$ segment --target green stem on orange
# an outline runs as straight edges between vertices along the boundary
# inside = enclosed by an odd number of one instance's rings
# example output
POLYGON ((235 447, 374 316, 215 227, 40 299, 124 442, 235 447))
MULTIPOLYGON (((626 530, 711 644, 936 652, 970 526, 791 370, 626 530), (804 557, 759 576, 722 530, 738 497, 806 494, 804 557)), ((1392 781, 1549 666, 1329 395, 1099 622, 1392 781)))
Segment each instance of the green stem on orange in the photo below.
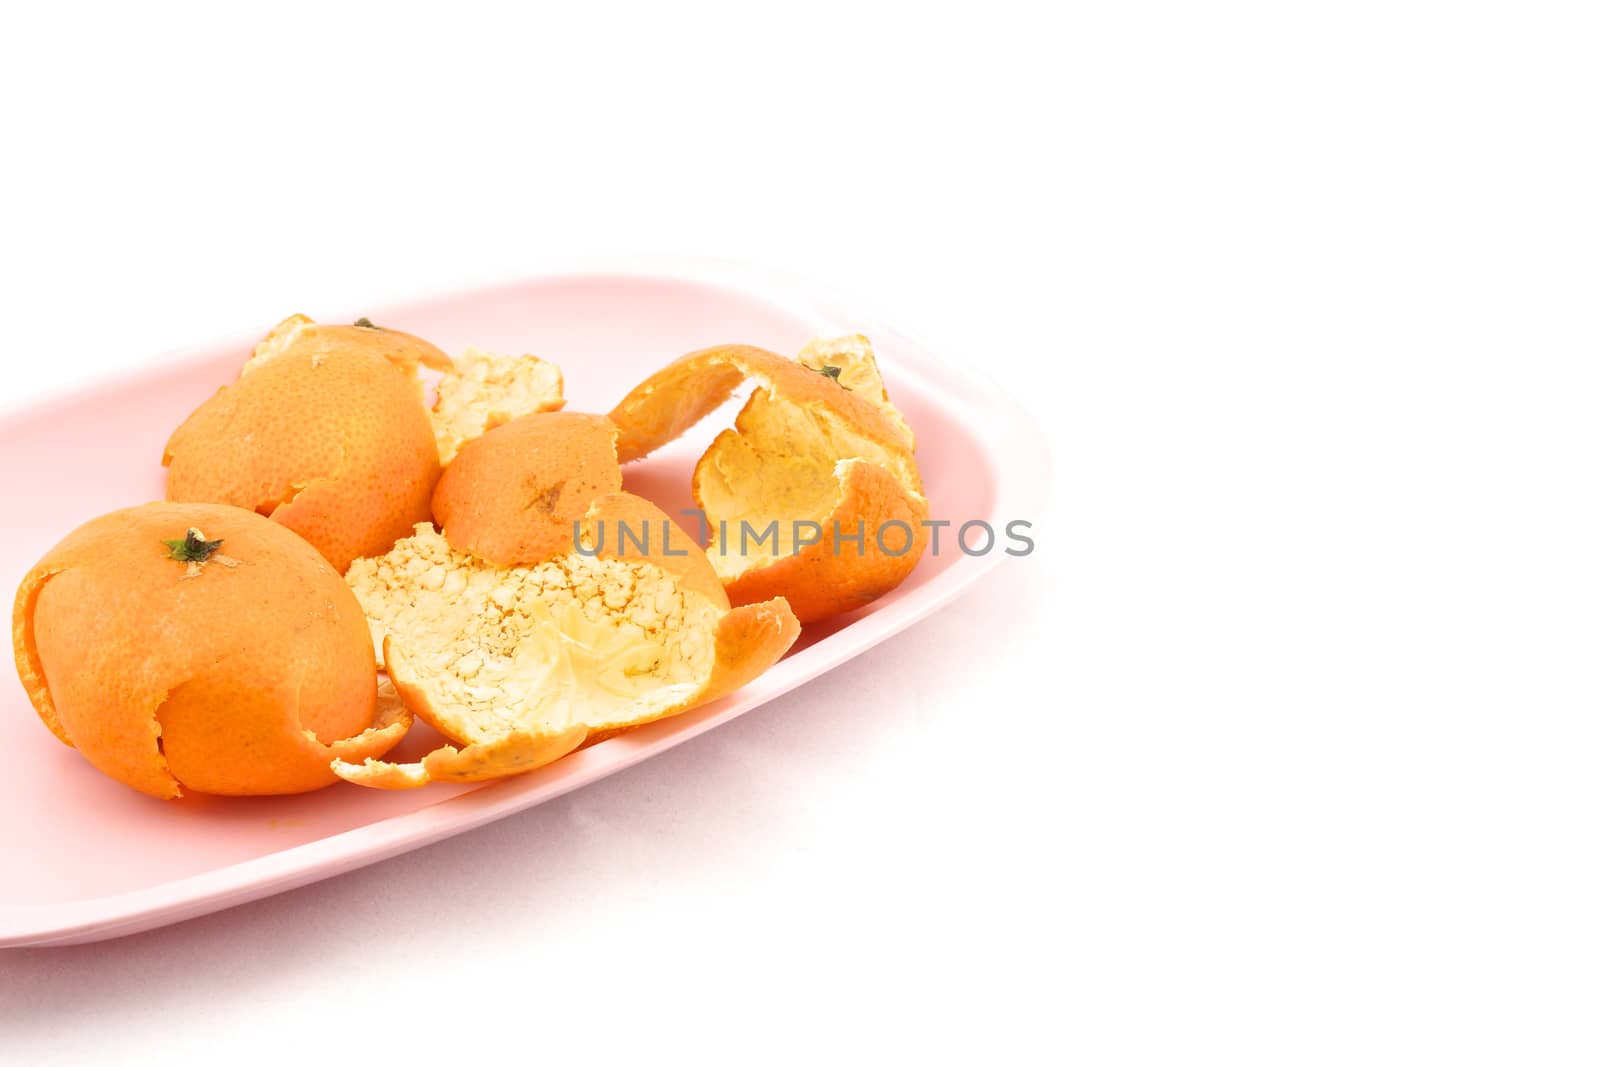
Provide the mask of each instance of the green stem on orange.
POLYGON ((211 559, 223 542, 222 539, 206 540, 202 532, 196 528, 189 528, 182 539, 163 539, 163 543, 169 548, 169 558, 180 562, 199 564, 211 559))

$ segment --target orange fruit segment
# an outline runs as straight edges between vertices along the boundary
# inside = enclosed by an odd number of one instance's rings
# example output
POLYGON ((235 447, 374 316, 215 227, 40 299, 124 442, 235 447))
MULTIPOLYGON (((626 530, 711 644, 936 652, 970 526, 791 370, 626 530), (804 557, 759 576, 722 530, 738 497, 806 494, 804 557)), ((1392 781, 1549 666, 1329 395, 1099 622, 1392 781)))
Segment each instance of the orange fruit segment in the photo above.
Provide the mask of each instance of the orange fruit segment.
POLYGON ((746 379, 758 383, 730 428, 718 435, 696 465, 691 490, 708 523, 710 560, 735 605, 784 596, 802 622, 815 621, 862 606, 894 588, 910 573, 926 548, 929 509, 914 456, 914 436, 890 401, 866 337, 811 341, 794 360, 753 346, 725 345, 698 351, 679 359, 634 388, 609 415, 619 429, 618 452, 623 462, 639 459, 677 437, 727 400, 746 379))
POLYGON ((409 729, 411 714, 397 698, 380 701, 367 630, 358 602, 328 562, 300 536, 248 510, 214 504, 156 503, 112 512, 80 526, 47 553, 25 576, 13 604, 13 641, 18 670, 33 706, 52 732, 102 772, 150 796, 173 799, 186 790, 227 795, 294 793, 320 788, 337 780, 329 766, 336 757, 359 760, 386 753, 409 729))

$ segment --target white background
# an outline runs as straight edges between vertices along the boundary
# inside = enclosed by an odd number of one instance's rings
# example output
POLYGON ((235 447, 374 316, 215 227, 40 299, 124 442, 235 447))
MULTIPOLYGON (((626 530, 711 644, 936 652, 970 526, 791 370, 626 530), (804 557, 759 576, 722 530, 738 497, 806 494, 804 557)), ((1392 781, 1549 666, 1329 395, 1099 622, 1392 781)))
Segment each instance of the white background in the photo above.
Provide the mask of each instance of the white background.
POLYGON ((0 294, 8 406, 303 307, 345 306, 515 275, 550 254, 673 253, 752 259, 856 292, 948 353, 1013 383, 1047 426, 1057 475, 1038 547, 936 617, 784 699, 633 771, 484 830, 346 877, 184 925, 99 946, 0 954, 0 1061, 145 1063, 228 1062, 476 1062, 497 1051, 527 1062, 840 1060, 1122 1063, 1577 1063, 1600 1056, 1597 713, 1596 296, 1600 273, 1597 38, 1580 5, 1391 3, 1050 6, 989 3, 958 12, 817 3, 559 7, 491 17, 460 3, 337 14, 326 5, 8 11, 0 28, 0 294))

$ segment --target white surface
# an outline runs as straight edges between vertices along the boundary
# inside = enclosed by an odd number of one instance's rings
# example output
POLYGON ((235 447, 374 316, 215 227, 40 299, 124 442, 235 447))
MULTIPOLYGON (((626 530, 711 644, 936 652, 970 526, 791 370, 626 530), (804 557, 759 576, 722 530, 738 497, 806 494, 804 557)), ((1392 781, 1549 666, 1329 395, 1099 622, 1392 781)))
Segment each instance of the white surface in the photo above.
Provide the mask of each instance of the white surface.
POLYGON ((1111 5, 1045 22, 1022 6, 989 5, 948 18, 860 5, 678 6, 643 13, 570 5, 503 24, 454 5, 418 16, 269 9, 10 14, 0 40, 0 276, 12 401, 287 312, 503 276, 548 253, 671 252, 763 260, 855 290, 935 343, 1018 383, 1055 437, 1057 516, 1040 518, 1039 549, 951 609, 821 681, 627 775, 461 839, 264 903, 109 945, 0 955, 0 1057, 7 1062, 186 1062, 228 1039, 247 1063, 325 1052, 464 1063, 499 1050, 533 1061, 902 1057, 932 1053, 1092 1063, 1582 1062, 1596 1057, 1596 533, 1594 380, 1597 229, 1594 33, 1578 5, 1111 5))

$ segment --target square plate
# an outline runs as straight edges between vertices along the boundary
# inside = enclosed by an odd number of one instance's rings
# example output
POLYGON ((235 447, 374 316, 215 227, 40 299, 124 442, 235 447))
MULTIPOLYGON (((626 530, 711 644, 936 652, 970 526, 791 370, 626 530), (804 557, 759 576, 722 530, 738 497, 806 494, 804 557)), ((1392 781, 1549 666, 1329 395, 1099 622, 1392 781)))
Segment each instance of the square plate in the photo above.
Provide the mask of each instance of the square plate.
MULTIPOLYGON (((1049 478, 1043 436, 1026 412, 983 377, 942 363, 916 342, 851 306, 771 272, 728 263, 588 264, 472 291, 313 317, 348 322, 363 314, 457 352, 471 344, 499 352, 536 353, 563 367, 570 410, 606 412, 635 384, 680 354, 719 343, 742 341, 792 355, 812 336, 862 332, 872 338, 892 396, 918 434, 918 457, 935 518, 955 523, 900 588, 853 614, 807 628, 795 650, 758 680, 713 704, 597 744, 531 774, 494 783, 384 793, 345 785, 294 797, 153 800, 102 776, 41 725, 14 675, 0 694, 0 749, 9 764, 0 793, 0 853, 12 858, 0 887, 0 946, 82 943, 150 929, 312 882, 460 833, 614 773, 746 712, 849 659, 942 606, 1003 558, 1004 524, 1034 516, 1049 478), (978 518, 1003 535, 988 555, 966 555, 952 543, 956 525, 978 518)), ((176 354, 165 364, 0 418, 0 451, 27 460, 0 468, 0 496, 20 503, 0 529, 0 573, 13 590, 27 569, 67 532, 98 513, 163 496, 162 448, 171 430, 203 399, 232 379, 269 322, 237 338, 176 354)), ((627 486, 669 510, 690 507, 689 470, 714 433, 731 421, 725 409, 649 459, 625 468, 627 486)), ((398 753, 426 752, 433 740, 420 722, 398 753)))

